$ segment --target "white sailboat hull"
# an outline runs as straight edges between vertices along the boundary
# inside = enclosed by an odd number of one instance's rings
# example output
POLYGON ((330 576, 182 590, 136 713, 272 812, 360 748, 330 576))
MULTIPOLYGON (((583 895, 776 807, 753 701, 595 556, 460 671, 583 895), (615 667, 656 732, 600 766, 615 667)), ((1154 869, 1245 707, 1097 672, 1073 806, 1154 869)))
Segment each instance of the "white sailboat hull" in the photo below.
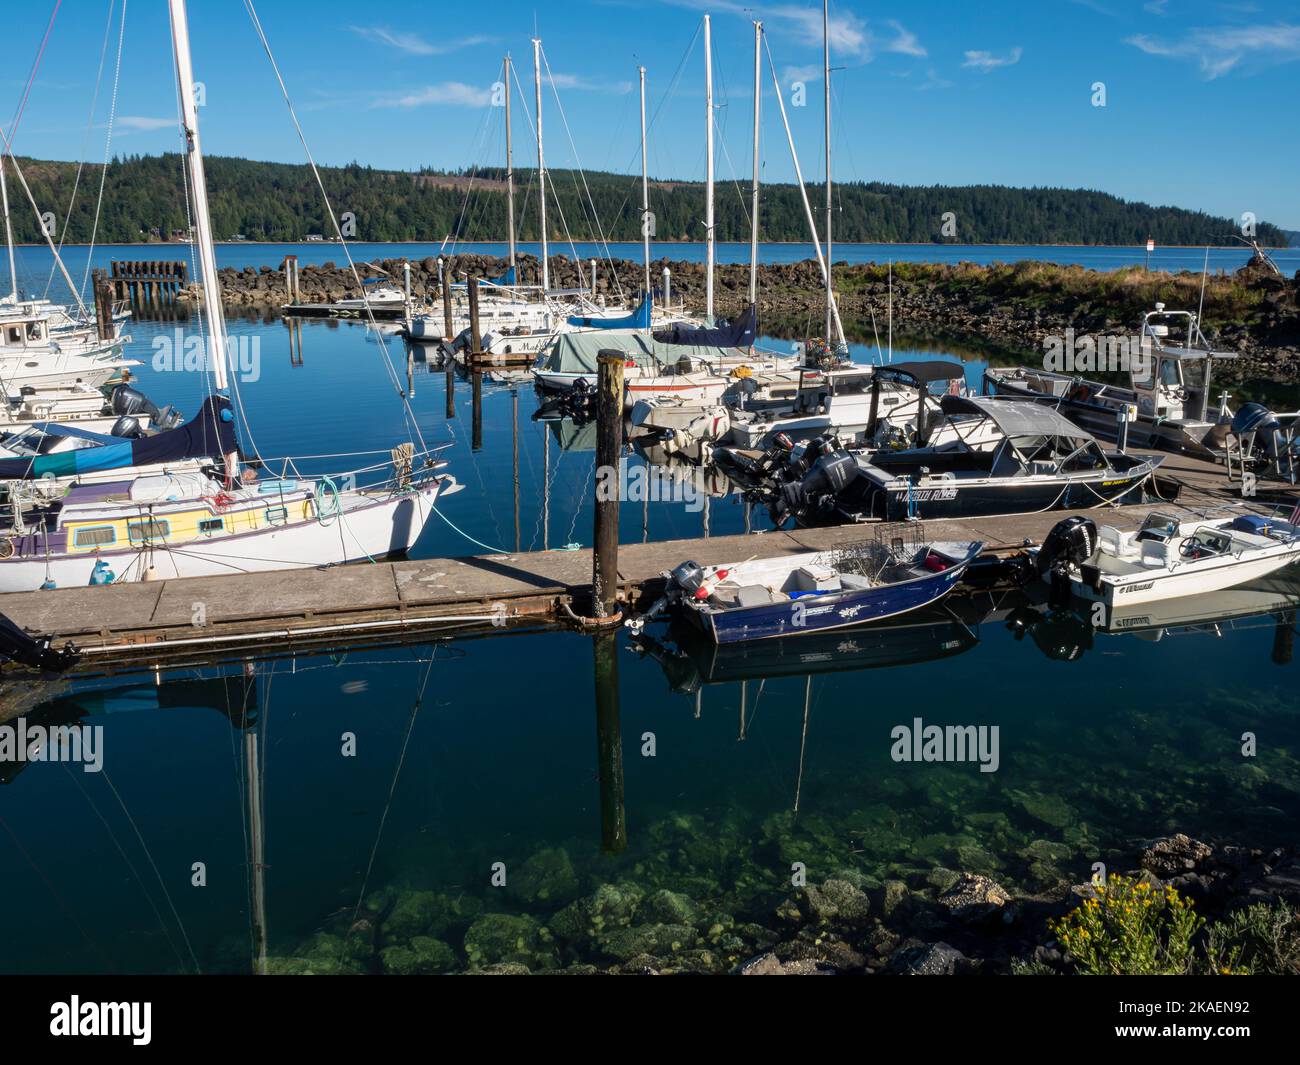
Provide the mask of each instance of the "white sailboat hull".
POLYGON ((443 477, 398 496, 376 493, 371 501, 364 490, 344 494, 346 510, 339 516, 207 540, 193 541, 172 548, 165 544, 50 558, 13 558, 0 561, 0 592, 39 590, 49 578, 58 587, 87 586, 98 561, 107 563, 118 583, 320 567, 356 561, 371 561, 412 549, 430 517, 435 500, 445 490, 458 490, 453 478, 443 477))

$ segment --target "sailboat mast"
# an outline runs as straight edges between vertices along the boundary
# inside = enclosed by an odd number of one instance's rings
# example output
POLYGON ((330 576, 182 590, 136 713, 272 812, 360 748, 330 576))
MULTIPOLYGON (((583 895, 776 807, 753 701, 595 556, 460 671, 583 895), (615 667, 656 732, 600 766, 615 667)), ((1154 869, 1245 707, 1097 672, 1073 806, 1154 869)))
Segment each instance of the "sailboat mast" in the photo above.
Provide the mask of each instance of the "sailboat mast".
POLYGON ((548 245, 546 215, 546 186, 543 144, 542 95, 540 56, 541 40, 535 37, 533 41, 537 154, 539 190, 541 281, 544 296, 549 287, 548 245))
POLYGON ((751 247, 749 301, 753 306, 757 299, 760 184, 761 53, 762 21, 754 21, 754 96, 753 119, 753 177, 751 207, 751 247))
POLYGON ((169 0, 175 61, 181 105, 187 167, 193 208, 192 219, 197 239, 200 275, 204 296, 203 303, 209 334, 209 352, 216 389, 224 392, 228 386, 225 356, 226 331, 209 214, 204 164, 201 152, 185 0, 169 0))
MULTIPOLYGON (((209 360, 216 390, 223 393, 228 389, 226 327, 223 313, 221 289, 216 265, 203 159, 201 151, 185 0, 168 0, 175 61, 181 107, 187 166, 192 204, 192 217, 198 249, 204 308, 208 329, 209 360)), ((233 479, 238 471, 238 456, 233 452, 224 456, 227 477, 233 479)))
POLYGON ((825 154, 825 181, 826 209, 825 230, 826 258, 826 287, 825 334, 828 345, 831 341, 834 323, 833 314, 832 204, 831 145, 831 103, 828 0, 823 0, 824 72, 825 154))
POLYGON ((5 234, 7 246, 9 271, 11 282, 11 298, 15 304, 18 300, 18 295, 15 262, 14 246, 7 189, 6 171, 8 154, 0 155, 0 201, 2 199, 5 234))
POLYGON ((507 224, 509 252, 508 251, 509 267, 513 270, 516 266, 516 241, 514 207, 514 184, 512 138, 511 105, 512 58, 508 53, 504 60, 505 128, 507 200, 508 215, 507 224))
POLYGON ((650 214, 648 192, 648 171, 646 109, 646 69, 643 65, 639 70, 640 92, 641 153, 642 171, 642 226, 645 279, 645 294, 648 299, 652 288, 651 279, 650 214))
POLYGON ((714 312, 714 276, 716 255, 714 229, 714 139, 713 116, 713 78, 710 15, 703 16, 703 29, 705 58, 706 120, 706 212, 705 216, 706 238, 706 321, 712 323, 714 312))

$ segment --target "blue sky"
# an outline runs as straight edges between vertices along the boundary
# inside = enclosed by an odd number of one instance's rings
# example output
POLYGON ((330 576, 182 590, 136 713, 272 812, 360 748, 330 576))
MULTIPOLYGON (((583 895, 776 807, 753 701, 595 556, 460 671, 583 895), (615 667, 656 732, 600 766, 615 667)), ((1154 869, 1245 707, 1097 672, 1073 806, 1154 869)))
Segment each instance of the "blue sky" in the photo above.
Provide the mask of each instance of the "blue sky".
MULTIPOLYGON (((991 183, 1095 188, 1133 199, 1258 218, 1300 230, 1300 142, 1295 107, 1300 94, 1300 9, 1294 1, 1124 0, 911 0, 907 4, 842 0, 832 5, 835 178, 922 184, 991 183), (1093 106, 1097 82, 1105 85, 1105 107, 1093 106)), ((720 180, 745 180, 751 165, 752 17, 762 17, 782 84, 804 81, 808 105, 790 112, 806 178, 821 176, 820 5, 790 0, 577 0, 542 4, 500 0, 482 4, 260 0, 259 12, 318 161, 408 169, 499 163, 503 149, 501 111, 489 104, 504 52, 514 54, 531 106, 531 38, 536 25, 563 109, 546 89, 547 164, 639 171, 636 67, 646 65, 652 113, 650 172, 659 177, 702 178, 704 170, 701 14, 713 14, 720 180)), ((303 155, 241 0, 190 0, 195 73, 207 89, 201 123, 207 152, 298 162, 303 155)), ((117 0, 96 116, 88 121, 109 10, 109 0, 63 0, 16 138, 18 153, 52 158, 102 158, 121 3, 117 0)), ((128 2, 113 153, 153 153, 177 146, 166 14, 161 0, 128 2)), ((0 114, 9 130, 54 1, 34 0, 7 11, 9 62, 0 78, 0 114)), ((788 181, 793 173, 769 79, 764 72, 764 176, 788 181)), ((516 160, 525 164, 534 151, 522 105, 515 96, 516 160)))

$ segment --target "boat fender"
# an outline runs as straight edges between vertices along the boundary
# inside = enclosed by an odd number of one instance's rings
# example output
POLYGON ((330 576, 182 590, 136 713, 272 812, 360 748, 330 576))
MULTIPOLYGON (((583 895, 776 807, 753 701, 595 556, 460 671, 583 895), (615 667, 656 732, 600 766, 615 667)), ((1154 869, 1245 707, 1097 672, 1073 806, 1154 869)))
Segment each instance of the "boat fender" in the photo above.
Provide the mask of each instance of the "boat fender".
POLYGON ((1066 397, 1068 401, 1081 403, 1086 402, 1091 398, 1091 389, 1085 384, 1080 383, 1074 386, 1066 397))
POLYGON ((107 562, 101 559, 95 562, 89 581, 89 586, 111 585, 116 579, 115 575, 107 562))

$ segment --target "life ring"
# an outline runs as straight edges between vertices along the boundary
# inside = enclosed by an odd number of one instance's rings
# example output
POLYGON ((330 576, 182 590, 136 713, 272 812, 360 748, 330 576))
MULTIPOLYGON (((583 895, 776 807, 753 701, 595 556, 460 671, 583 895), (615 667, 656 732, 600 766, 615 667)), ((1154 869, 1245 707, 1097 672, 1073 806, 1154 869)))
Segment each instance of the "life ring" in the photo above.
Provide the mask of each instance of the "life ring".
POLYGON ((13 537, 5 537, 0 540, 0 559, 8 559, 13 557, 16 552, 16 546, 13 537))

